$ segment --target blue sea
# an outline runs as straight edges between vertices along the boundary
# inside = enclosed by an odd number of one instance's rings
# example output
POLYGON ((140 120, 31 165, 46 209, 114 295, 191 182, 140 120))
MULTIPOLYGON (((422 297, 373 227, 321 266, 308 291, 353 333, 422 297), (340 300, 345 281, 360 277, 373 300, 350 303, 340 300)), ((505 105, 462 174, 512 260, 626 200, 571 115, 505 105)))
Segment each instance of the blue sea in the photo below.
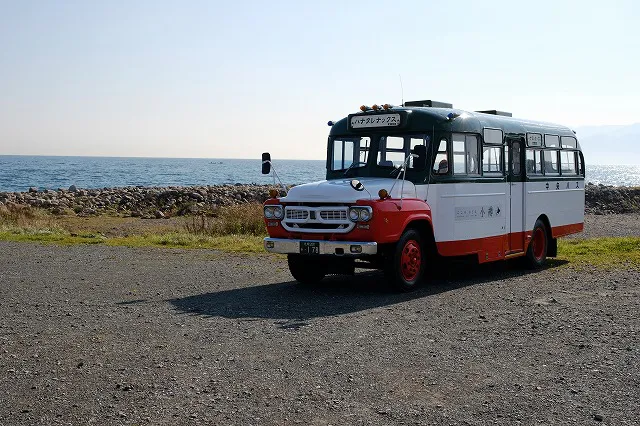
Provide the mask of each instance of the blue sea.
MULTIPOLYGON (((257 159, 200 159, 154 158, 45 156, 0 156, 0 192, 26 191, 31 187, 42 189, 50 189, 67 188, 72 185, 81 188, 94 188, 136 186, 178 186, 247 183, 268 184, 273 182, 272 177, 261 175, 261 161, 257 159)), ((324 179, 325 173, 325 160, 281 160, 274 159, 273 163, 278 174, 285 184, 297 184, 324 179)), ((640 165, 620 166, 586 165, 586 180, 595 184, 621 186, 640 186, 640 165)))

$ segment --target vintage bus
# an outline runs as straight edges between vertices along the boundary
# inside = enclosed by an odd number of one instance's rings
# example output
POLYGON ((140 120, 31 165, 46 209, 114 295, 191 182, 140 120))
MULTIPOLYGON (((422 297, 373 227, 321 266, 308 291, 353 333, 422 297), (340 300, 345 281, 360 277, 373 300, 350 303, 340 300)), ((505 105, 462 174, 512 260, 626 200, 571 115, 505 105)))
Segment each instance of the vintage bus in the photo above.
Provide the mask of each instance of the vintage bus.
MULTIPOLYGON (((294 278, 301 283, 316 283, 329 273, 353 273, 355 267, 382 269, 391 285, 400 290, 411 290, 422 280, 427 270, 448 256, 471 256, 481 263, 521 257, 531 267, 542 267, 547 257, 557 256, 557 238, 582 231, 584 218, 584 158, 575 134, 571 129, 560 125, 513 118, 511 114, 495 110, 473 112, 454 109, 451 104, 432 101, 414 101, 400 106, 384 105, 362 106, 358 112, 330 124, 331 128, 327 147, 326 180, 294 186, 285 195, 274 190, 264 205, 264 217, 269 236, 263 241, 266 251, 287 254, 289 268, 294 278)), ((263 174, 272 172, 270 155, 263 155, 263 174)))

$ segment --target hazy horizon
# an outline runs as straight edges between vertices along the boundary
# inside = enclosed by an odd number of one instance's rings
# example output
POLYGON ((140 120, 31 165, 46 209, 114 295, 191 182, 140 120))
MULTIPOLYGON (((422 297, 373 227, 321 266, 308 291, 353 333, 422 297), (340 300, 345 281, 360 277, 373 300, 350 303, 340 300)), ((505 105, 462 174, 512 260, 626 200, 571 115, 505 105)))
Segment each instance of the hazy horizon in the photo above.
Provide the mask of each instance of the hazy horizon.
MULTIPOLYGON (((640 56, 633 54, 640 40, 640 6, 633 1, 558 3, 547 0, 531 5, 505 1, 436 3, 408 0, 398 7, 386 2, 370 1, 366 6, 336 2, 317 4, 288 1, 227 3, 196 1, 185 4, 145 1, 128 2, 5 2, 0 20, 0 154, 15 155, 233 159, 256 158, 266 150, 279 159, 324 159, 329 122, 355 112, 361 104, 388 103, 425 99, 449 102, 464 110, 498 109, 512 112, 515 117, 552 122, 575 128, 598 126, 629 126, 638 122, 636 101, 640 98, 640 83, 635 75, 640 63, 640 56)), ((600 153, 596 157, 619 164, 638 154, 634 144, 600 153)))
MULTIPOLYGON (((176 157, 144 156, 122 156, 100 155, 82 156, 84 155, 63 155, 29 154, 0 154, 0 157, 30 157, 75 158, 94 158, 117 159, 164 159, 187 160, 260 160, 260 157, 176 157)), ((587 165, 594 166, 609 166, 613 167, 618 166, 640 166, 640 161, 636 163, 606 163, 590 162, 587 157, 585 161, 587 165)), ((326 162, 326 158, 278 158, 272 157, 273 161, 309 161, 326 162)))

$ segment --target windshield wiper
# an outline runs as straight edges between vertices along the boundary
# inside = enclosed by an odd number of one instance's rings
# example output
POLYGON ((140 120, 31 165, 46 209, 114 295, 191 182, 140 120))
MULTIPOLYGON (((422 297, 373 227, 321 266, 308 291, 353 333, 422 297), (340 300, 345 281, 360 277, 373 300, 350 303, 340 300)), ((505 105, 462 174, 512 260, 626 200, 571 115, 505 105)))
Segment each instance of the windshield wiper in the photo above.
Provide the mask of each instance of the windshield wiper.
POLYGON ((367 166, 366 165, 368 164, 364 162, 354 162, 347 168, 343 174, 343 176, 346 176, 351 169, 355 167, 367 166))
POLYGON ((401 164, 400 166, 396 166, 389 174, 391 176, 396 173, 403 170, 403 166, 401 164))

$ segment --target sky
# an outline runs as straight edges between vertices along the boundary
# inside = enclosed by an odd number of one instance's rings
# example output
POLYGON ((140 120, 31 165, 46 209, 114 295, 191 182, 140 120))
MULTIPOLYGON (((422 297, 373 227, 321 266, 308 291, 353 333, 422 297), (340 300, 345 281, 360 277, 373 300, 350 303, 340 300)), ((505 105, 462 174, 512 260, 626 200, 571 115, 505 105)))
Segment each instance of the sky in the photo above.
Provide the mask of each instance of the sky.
POLYGON ((0 1, 0 154, 234 158, 258 158, 264 150, 281 159, 324 159, 329 121, 339 119, 365 105, 428 99, 449 102, 464 110, 495 109, 512 112, 514 116, 572 126, 622 125, 640 122, 640 3, 633 1, 412 1, 188 1, 0 1))

